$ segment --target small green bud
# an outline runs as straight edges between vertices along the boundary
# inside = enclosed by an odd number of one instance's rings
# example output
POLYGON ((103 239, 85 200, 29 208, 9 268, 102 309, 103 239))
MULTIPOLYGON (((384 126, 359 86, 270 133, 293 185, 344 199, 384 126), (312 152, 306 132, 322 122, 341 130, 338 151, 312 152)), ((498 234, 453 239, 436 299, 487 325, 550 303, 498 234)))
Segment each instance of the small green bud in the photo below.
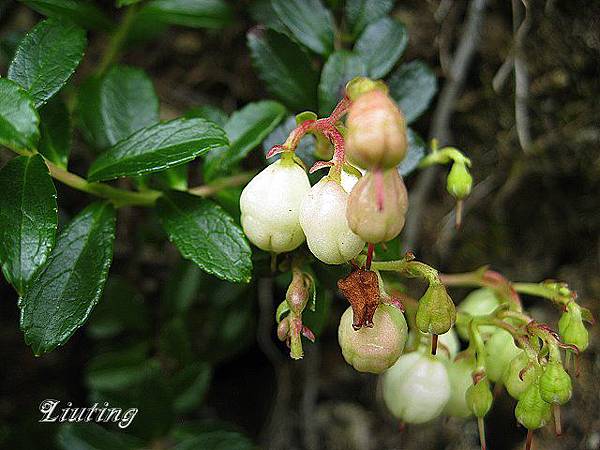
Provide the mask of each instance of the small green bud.
POLYGON ((470 194, 472 187, 473 180, 465 163, 461 161, 455 161, 452 166, 447 178, 447 190, 456 200, 462 200, 470 194))
POLYGON ((486 374, 490 381, 495 382, 501 381, 513 358, 520 354, 521 350, 515 345, 512 335, 507 331, 502 329, 497 329, 485 343, 485 360, 486 374))
POLYGON ((539 386, 542 399, 548 403, 560 405, 564 404, 571 398, 572 392, 572 387, 571 378, 565 370, 560 362, 552 359, 545 368, 543 373, 540 378, 539 386))
POLYGON ((569 302, 566 307, 567 310, 561 316, 558 326, 561 339, 564 343, 574 345, 582 352, 589 346, 589 334, 583 322, 581 308, 574 302, 569 302))
POLYGON ((365 77, 356 77, 348 82, 346 85, 346 93, 349 98, 354 101, 363 94, 375 90, 383 91, 386 95, 388 92, 388 87, 383 81, 379 80, 373 80, 369 78, 365 77))
POLYGON ((518 401, 524 393, 538 378, 538 367, 531 365, 527 354, 522 350, 517 356, 512 359, 504 375, 504 384, 509 394, 518 401))
POLYGON ((529 430, 533 430, 538 429, 546 425, 551 419, 551 405, 543 400, 540 393, 540 388, 538 383, 534 381, 527 389, 517 403, 515 410, 515 416, 519 422, 529 430))
POLYGON ((425 293, 419 301, 416 317, 416 323, 418 328, 423 332, 438 335, 444 334, 453 326, 456 319, 456 311, 454 303, 448 294, 445 288, 440 282, 432 281, 425 293))
POLYGON ((491 408, 493 400, 493 397, 487 377, 482 377, 477 383, 470 386, 466 392, 466 402, 470 410, 476 417, 481 418, 487 414, 491 408))

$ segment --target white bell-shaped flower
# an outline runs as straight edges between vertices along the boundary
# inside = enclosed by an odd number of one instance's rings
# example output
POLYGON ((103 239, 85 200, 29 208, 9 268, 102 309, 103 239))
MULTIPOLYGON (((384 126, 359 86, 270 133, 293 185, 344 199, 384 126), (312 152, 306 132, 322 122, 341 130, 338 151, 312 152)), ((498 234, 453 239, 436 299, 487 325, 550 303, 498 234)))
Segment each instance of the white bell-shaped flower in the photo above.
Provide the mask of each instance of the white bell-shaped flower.
POLYGON ((281 159, 270 165, 253 178, 243 191, 240 198, 241 222, 244 232, 251 242, 263 250, 278 253, 289 252, 304 243, 305 237, 299 222, 299 213, 302 200, 310 190, 310 184, 306 172, 294 162, 291 156, 283 155, 281 159))
POLYGON ((382 385, 384 402, 395 417, 407 423, 423 423, 431 420, 440 415, 450 397, 451 388, 446 368, 443 361, 431 355, 416 352, 412 352, 401 356, 398 360, 389 370, 384 373, 382 385))
POLYGON ((307 194, 302 202, 300 210, 300 223, 306 237, 308 246, 312 253, 321 261, 328 264, 342 264, 356 257, 364 247, 365 242, 351 231, 347 222, 346 213, 348 194, 340 184, 326 175, 307 194))

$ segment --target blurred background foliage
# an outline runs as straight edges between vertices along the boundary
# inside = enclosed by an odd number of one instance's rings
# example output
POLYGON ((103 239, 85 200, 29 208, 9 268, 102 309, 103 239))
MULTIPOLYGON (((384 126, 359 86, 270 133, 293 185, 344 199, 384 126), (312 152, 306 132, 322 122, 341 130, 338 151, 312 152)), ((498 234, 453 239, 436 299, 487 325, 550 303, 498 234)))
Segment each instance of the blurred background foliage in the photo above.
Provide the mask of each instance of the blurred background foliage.
MULTIPOLYGON (((106 291, 87 326, 59 350, 35 359, 19 333, 16 295, 6 283, 0 283, 0 448, 50 449, 195 448, 377 449, 381 448, 478 449, 476 423, 444 419, 401 431, 381 405, 375 377, 355 372, 342 359, 336 340, 337 322, 346 305, 334 288, 343 269, 316 267, 319 282, 317 310, 305 319, 318 336, 315 345, 305 344, 306 359, 293 363, 274 336, 273 315, 289 281, 285 276, 269 279, 267 255, 255 253, 255 280, 247 286, 218 281, 182 259, 161 233, 155 214, 142 208, 120 208, 114 261, 106 291), (79 406, 103 402, 141 409, 126 435, 113 426, 40 424, 39 402, 50 397, 79 406)), ((431 98, 431 108, 415 112, 411 128, 423 138, 435 137, 464 150, 473 161, 475 188, 466 204, 463 228, 457 233, 453 226, 453 205, 444 188, 444 175, 436 170, 408 175, 407 184, 413 196, 409 215, 418 218, 381 256, 390 258, 409 248, 423 260, 445 272, 467 271, 488 264, 515 281, 538 281, 549 278, 566 280, 598 318, 600 310, 600 155, 599 151, 600 3, 587 0, 530 2, 527 11, 519 1, 411 1, 381 2, 408 33, 395 31, 390 39, 406 41, 401 64, 391 70, 390 84, 412 70, 430 67, 433 75, 403 94, 431 98), (514 54, 526 69, 526 89, 517 102, 527 106, 515 114, 514 54), (462 45, 471 45, 472 59, 457 65, 462 45), (480 21, 480 40, 468 26, 473 16, 480 21)), ((167 6, 195 2, 155 0, 144 5, 130 31, 121 62, 147 72, 160 99, 160 119, 197 114, 223 124, 230 113, 250 102, 272 97, 284 102, 289 116, 308 108, 327 114, 345 80, 359 74, 387 75, 349 51, 365 27, 345 20, 343 0, 326 2, 344 31, 318 41, 300 40, 265 1, 196 2, 215 6, 210 14, 184 14, 167 6), (298 83, 278 90, 268 81, 274 64, 261 66, 261 54, 268 47, 296 57, 286 68, 298 83)), ((600 395, 594 380, 600 372, 600 340, 596 326, 570 403, 563 411, 565 435, 557 440, 547 429, 540 433, 538 449, 600 449, 600 395)), ((2 0, 0 4, 0 70, 4 73, 19 40, 57 1, 25 1, 33 10, 19 2, 2 0)), ((103 14, 83 14, 89 45, 84 63, 62 97, 69 103, 107 48, 107 28, 124 13, 109 0, 95 2, 103 14)), ((515 425, 512 401, 505 394, 498 398, 487 422, 491 449, 519 448, 525 433, 515 425)), ((83 126, 78 126, 72 145, 71 168, 81 172, 93 158, 83 126)), ((58 185, 62 224, 89 202, 86 195, 58 185)), ((538 319, 556 324, 556 312, 541 302, 524 299, 538 319)), ((240 188, 219 192, 218 201, 235 216, 240 188)), ((263 144, 264 150, 279 142, 294 125, 290 117, 263 144)), ((196 164, 189 169, 190 182, 210 178, 209 162, 202 171, 196 164)), ((253 151, 242 166, 255 169, 265 164, 262 151, 253 151)), ((458 302, 467 292, 456 290, 451 293, 458 302)), ((306 157, 314 144, 309 142, 301 150, 306 157)), ((409 285, 408 291, 418 296, 419 286, 409 285)), ((2 152, 0 161, 3 165, 10 156, 2 152)))

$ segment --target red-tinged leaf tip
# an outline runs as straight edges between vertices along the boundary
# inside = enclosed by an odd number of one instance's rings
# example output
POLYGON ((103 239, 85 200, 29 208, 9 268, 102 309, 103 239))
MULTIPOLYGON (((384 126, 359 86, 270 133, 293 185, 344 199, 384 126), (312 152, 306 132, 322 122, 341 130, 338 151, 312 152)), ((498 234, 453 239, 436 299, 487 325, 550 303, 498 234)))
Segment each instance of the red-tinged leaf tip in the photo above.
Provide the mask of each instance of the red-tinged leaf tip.
POLYGON ((302 328, 302 335, 308 339, 310 341, 314 343, 316 338, 316 337, 312 330, 311 330, 306 326, 303 325, 302 328))

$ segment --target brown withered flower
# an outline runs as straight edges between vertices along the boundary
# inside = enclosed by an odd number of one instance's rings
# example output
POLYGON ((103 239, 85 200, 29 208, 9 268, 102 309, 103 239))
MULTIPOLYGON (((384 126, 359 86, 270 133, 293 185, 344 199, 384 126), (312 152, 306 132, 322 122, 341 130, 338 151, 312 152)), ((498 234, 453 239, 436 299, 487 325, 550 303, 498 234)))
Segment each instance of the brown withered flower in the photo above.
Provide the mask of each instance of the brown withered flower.
POLYGON ((377 308, 380 303, 380 294, 378 278, 375 272, 361 268, 356 268, 345 278, 338 280, 337 286, 351 305, 353 313, 353 328, 358 331, 362 326, 373 327, 373 317, 377 308))

